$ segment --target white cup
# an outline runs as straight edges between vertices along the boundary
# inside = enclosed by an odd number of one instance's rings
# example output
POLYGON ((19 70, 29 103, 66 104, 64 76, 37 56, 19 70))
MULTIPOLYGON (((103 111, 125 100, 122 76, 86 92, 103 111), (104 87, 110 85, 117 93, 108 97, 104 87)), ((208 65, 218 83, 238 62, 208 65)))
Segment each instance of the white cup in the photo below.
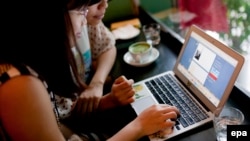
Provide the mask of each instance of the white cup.
POLYGON ((133 59, 136 63, 144 63, 148 61, 151 55, 152 51, 152 45, 146 42, 142 41, 141 42, 137 42, 133 44, 130 45, 128 51, 129 49, 129 52, 131 55, 133 59))

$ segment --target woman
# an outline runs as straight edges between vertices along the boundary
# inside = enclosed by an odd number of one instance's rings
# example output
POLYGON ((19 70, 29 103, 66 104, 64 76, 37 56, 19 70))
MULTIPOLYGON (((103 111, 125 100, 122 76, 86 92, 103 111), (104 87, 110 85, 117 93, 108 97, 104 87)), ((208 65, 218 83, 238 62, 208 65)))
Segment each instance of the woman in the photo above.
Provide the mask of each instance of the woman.
POLYGON ((108 6, 108 1, 106 0, 99 0, 101 1, 88 7, 88 13, 86 17, 87 21, 88 33, 90 41, 90 45, 92 56, 92 69, 93 73, 91 78, 90 79, 89 87, 89 91, 85 91, 86 95, 91 95, 102 96, 103 92, 107 91, 109 91, 104 89, 104 86, 110 86, 113 80, 113 79, 109 74, 112 68, 116 58, 116 52, 115 39, 113 35, 107 27, 103 24, 102 20, 105 14, 106 10, 108 6))
MULTIPOLYGON (((87 113, 91 112, 97 108, 95 98, 96 99, 100 98, 103 94, 104 85, 111 86, 111 79, 107 78, 113 65, 115 60, 116 54, 115 40, 112 34, 104 25, 101 21, 105 13, 107 6, 107 0, 101 0, 96 3, 90 6, 86 9, 87 15, 86 13, 87 20, 77 13, 77 9, 70 9, 70 18, 72 22, 75 36, 76 36, 76 43, 80 51, 78 54, 75 47, 72 48, 75 56, 82 56, 84 64, 85 73, 83 78, 87 84, 85 91, 81 95, 83 99, 88 99, 89 103, 85 103, 84 107, 93 107, 91 108, 85 108, 87 113), (109 81, 105 80, 109 79, 109 81)), ((81 69, 79 72, 83 72, 81 69)))
MULTIPOLYGON (((74 56, 72 52, 72 45, 76 44, 69 12, 72 9, 78 9, 79 15, 90 4, 96 2, 84 0, 66 0, 53 4, 49 0, 49 3, 35 3, 24 1, 20 4, 12 5, 16 2, 11 1, 12 8, 16 10, 22 16, 22 20, 16 20, 15 18, 3 16, 4 20, 1 32, 4 35, 1 48, 0 55, 0 126, 0 136, 4 135, 4 139, 8 140, 43 141, 60 141, 73 138, 72 134, 62 134, 61 130, 65 129, 61 121, 66 118, 79 119, 86 116, 83 112, 82 105, 86 102, 86 99, 81 99, 81 92, 85 90, 86 86, 78 72, 78 70, 74 56), (10 39, 16 39, 10 43, 10 39), (35 17, 33 12, 37 12, 35 17)), ((170 121, 166 119, 177 119, 178 111, 176 108, 165 105, 154 105, 149 108, 114 135, 106 140, 137 140, 142 137, 156 132, 174 125, 174 121, 170 121)), ((113 83, 111 92, 97 100, 97 110, 92 113, 96 113, 120 106, 127 105, 133 101, 134 92, 132 88, 133 80, 128 80, 122 75, 113 83)), ((87 135, 83 138, 90 138, 87 135)))

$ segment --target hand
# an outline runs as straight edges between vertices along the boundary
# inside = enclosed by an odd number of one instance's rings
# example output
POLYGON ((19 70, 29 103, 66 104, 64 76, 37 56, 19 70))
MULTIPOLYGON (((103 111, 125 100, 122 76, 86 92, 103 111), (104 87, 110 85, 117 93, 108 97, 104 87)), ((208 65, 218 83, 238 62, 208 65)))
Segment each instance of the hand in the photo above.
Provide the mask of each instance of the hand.
POLYGON ((88 115, 90 113, 94 111, 98 108, 99 102, 103 94, 103 84, 99 83, 95 83, 88 86, 87 89, 84 90, 79 97, 76 104, 75 109, 77 113, 88 115))
POLYGON ((179 116, 179 111, 176 107, 167 105, 160 104, 158 105, 153 105, 148 108, 145 110, 133 121, 136 125, 133 126, 137 126, 141 127, 141 136, 150 135, 159 131, 163 131, 168 128, 172 129, 175 124, 175 119, 176 121, 178 114, 179 116))
POLYGON ((135 93, 135 91, 133 89, 132 84, 135 82, 131 79, 128 80, 125 76, 121 76, 115 80, 112 86, 111 93, 109 94, 112 99, 113 102, 117 105, 126 105, 134 101, 134 97, 133 97, 135 93))

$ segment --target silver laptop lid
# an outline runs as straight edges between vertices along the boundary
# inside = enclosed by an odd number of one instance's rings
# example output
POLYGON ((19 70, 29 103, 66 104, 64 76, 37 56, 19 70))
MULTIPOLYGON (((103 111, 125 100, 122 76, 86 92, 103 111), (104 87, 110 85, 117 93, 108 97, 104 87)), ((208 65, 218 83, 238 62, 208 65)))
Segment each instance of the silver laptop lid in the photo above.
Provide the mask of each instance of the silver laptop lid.
POLYGON ((203 102, 212 112, 218 107, 222 107, 225 103, 228 98, 243 64, 244 60, 243 56, 236 52, 219 41, 210 36, 198 27, 193 25, 190 28, 186 36, 185 41, 178 57, 174 68, 174 72, 179 79, 203 102))

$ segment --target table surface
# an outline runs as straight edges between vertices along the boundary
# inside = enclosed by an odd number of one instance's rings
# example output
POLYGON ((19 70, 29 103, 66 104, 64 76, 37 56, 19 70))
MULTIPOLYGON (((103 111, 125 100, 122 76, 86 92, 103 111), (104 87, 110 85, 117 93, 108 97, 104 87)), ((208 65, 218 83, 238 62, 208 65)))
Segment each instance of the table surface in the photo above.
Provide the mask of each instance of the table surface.
MULTIPOLYGON (((134 80, 136 82, 154 75, 173 69, 175 63, 179 52, 182 45, 182 43, 174 37, 169 32, 161 31, 161 41, 159 45, 154 48, 158 49, 160 54, 158 59, 150 65, 143 67, 135 67, 130 65, 126 63, 123 59, 124 54, 128 51, 128 46, 133 43, 139 41, 145 41, 145 37, 141 32, 139 36, 132 39, 126 40, 117 40, 116 44, 117 48, 117 57, 114 66, 112 70, 111 75, 115 78, 121 75, 123 75, 134 80)), ((209 141, 216 140, 214 132, 213 123, 208 124, 200 127, 196 129, 192 130, 177 137, 172 138, 169 140, 182 141, 198 141, 202 140, 205 141, 209 141)), ((240 95, 241 92, 236 88, 234 88, 225 106, 233 106, 240 109, 245 116, 245 120, 243 124, 249 124, 250 115, 247 109, 246 105, 249 101, 249 99, 245 98, 243 94, 240 95)), ((152 19, 144 17, 148 15, 145 16, 141 11, 140 16, 144 18, 140 18, 142 24, 152 22, 152 19)))

